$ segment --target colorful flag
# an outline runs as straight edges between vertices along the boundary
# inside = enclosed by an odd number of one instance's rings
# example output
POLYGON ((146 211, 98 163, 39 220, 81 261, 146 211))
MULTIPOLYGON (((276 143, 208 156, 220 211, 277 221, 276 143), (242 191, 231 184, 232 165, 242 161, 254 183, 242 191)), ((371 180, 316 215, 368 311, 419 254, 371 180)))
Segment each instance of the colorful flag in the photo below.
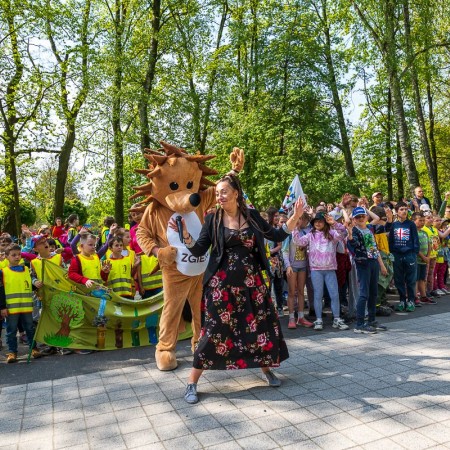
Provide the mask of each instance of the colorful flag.
MULTIPOLYGON (((42 272, 41 279, 45 286, 38 291, 42 301, 42 310, 35 336, 36 341, 45 343, 52 346, 77 349, 106 350, 153 345, 158 342, 158 324, 163 305, 163 292, 148 299, 138 300, 124 299, 102 285, 92 291, 82 285, 73 282, 68 278, 66 270, 44 259, 42 263, 42 272)), ((179 339, 186 339, 192 336, 192 330, 190 324, 186 324, 186 330, 179 335, 179 339)))
POLYGON ((305 207, 307 204, 306 199, 299 179, 298 175, 296 175, 290 185, 287 192, 284 200, 283 201, 282 208, 286 213, 290 211, 293 207, 297 199, 301 197, 305 207))
POLYGON ((253 209, 255 209, 254 205, 252 204, 247 195, 244 191, 243 194, 243 196, 246 203, 248 207, 248 208, 253 209))

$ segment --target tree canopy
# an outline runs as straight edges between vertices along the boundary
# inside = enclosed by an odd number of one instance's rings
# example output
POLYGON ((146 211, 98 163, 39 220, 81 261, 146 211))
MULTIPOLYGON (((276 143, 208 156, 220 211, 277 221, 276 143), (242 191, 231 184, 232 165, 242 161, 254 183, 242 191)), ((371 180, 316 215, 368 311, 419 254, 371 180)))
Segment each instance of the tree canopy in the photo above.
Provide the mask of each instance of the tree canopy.
POLYGON ((297 173, 312 203, 337 200, 345 192, 368 195, 381 189, 391 200, 410 195, 412 188, 421 183, 436 208, 440 204, 442 192, 450 188, 447 171, 450 161, 449 87, 450 47, 449 31, 450 3, 443 0, 277 0, 155 0, 151 2, 128 0, 0 0, 0 159, 0 227, 17 235, 21 224, 21 203, 35 208, 37 221, 47 222, 85 204, 88 215, 85 220, 96 224, 106 215, 114 215, 120 224, 126 221, 133 186, 144 182, 133 170, 146 164, 141 152, 147 147, 158 148, 161 138, 193 152, 216 154, 211 165, 221 173, 228 169, 228 154, 235 145, 245 149, 246 167, 241 177, 246 193, 257 208, 280 205, 291 180, 297 173))

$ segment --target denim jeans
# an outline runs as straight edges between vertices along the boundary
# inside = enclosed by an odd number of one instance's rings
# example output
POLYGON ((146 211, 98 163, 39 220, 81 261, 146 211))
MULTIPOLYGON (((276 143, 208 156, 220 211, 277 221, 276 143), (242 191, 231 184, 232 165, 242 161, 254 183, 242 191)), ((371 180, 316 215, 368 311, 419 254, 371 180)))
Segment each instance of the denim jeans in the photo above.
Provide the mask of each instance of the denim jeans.
POLYGON ((340 316, 339 293, 336 272, 333 270, 311 270, 311 276, 314 292, 314 306, 317 319, 322 319, 322 302, 324 287, 325 284, 331 299, 331 307, 334 318, 339 318, 340 316))
POLYGON ((415 287, 417 275, 416 256, 413 252, 411 252, 404 254, 395 254, 393 266, 394 272, 394 282, 399 294, 400 302, 406 302, 407 298, 409 302, 414 302, 415 298, 415 287))
POLYGON ((31 348, 33 342, 35 330, 31 311, 30 313, 22 313, 9 315, 6 320, 7 325, 6 334, 6 338, 8 347, 8 351, 13 353, 17 353, 18 349, 17 334, 19 319, 26 333, 28 341, 29 347, 31 348))
POLYGON ((379 265, 377 260, 373 259, 368 259, 366 264, 356 264, 357 272, 359 283, 359 296, 356 307, 356 315, 357 321, 356 326, 359 327, 364 325, 365 311, 367 306, 369 322, 373 322, 375 320, 376 306, 378 291, 379 265))

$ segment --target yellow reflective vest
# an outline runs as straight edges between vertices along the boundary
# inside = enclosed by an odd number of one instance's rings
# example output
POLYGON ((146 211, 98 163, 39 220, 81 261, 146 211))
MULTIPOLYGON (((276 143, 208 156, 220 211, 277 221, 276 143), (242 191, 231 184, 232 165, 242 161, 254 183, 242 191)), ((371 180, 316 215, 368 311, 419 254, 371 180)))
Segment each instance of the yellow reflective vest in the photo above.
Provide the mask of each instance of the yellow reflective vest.
POLYGON ((132 287, 133 283, 132 276, 131 277, 132 264, 130 256, 122 256, 121 258, 115 259, 110 259, 106 260, 111 264, 111 269, 109 273, 108 278, 107 286, 113 290, 117 295, 122 296, 127 296, 129 297, 133 295, 133 291, 132 287))
POLYGON ((24 270, 19 272, 13 270, 9 267, 7 267, 2 270, 3 276, 3 283, 5 291, 6 303, 8 311, 8 314, 32 313, 33 309, 32 286, 30 273, 28 268, 24 266, 24 270))
MULTIPOLYGON (((42 258, 36 258, 32 260, 31 259, 31 264, 35 272, 38 279, 41 280, 42 270, 42 258)), ((61 254, 56 254, 51 257, 47 259, 46 260, 51 262, 59 266, 63 265, 62 264, 62 258, 61 254)))
POLYGON ((83 277, 85 277, 99 284, 103 284, 103 281, 101 277, 101 263, 99 258, 97 254, 92 255, 91 257, 86 257, 80 254, 79 253, 78 257, 81 264, 82 272, 83 277))
POLYGON ((154 256, 148 256, 143 254, 141 257, 141 274, 142 286, 144 290, 151 290, 163 287, 162 278, 162 272, 159 270, 155 272, 158 265, 158 259, 154 256))

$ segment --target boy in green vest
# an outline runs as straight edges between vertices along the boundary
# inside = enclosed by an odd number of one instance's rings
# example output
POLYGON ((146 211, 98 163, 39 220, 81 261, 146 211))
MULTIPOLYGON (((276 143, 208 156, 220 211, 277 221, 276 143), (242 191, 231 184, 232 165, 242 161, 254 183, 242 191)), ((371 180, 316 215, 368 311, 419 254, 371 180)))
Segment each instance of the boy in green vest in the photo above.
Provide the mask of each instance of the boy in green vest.
MULTIPOLYGON (((18 344, 16 335, 19 321, 20 320, 26 333, 30 349, 33 342, 35 332, 32 315, 33 309, 32 286, 30 273, 28 268, 19 264, 21 259, 21 247, 16 244, 12 244, 5 249, 6 258, 10 266, 3 268, 0 272, 0 310, 2 318, 6 318, 7 328, 6 335, 8 348, 8 352, 6 356, 6 363, 12 363, 17 361, 18 344)), ((32 352, 33 358, 37 358, 42 356, 38 349, 33 347, 32 352)))

